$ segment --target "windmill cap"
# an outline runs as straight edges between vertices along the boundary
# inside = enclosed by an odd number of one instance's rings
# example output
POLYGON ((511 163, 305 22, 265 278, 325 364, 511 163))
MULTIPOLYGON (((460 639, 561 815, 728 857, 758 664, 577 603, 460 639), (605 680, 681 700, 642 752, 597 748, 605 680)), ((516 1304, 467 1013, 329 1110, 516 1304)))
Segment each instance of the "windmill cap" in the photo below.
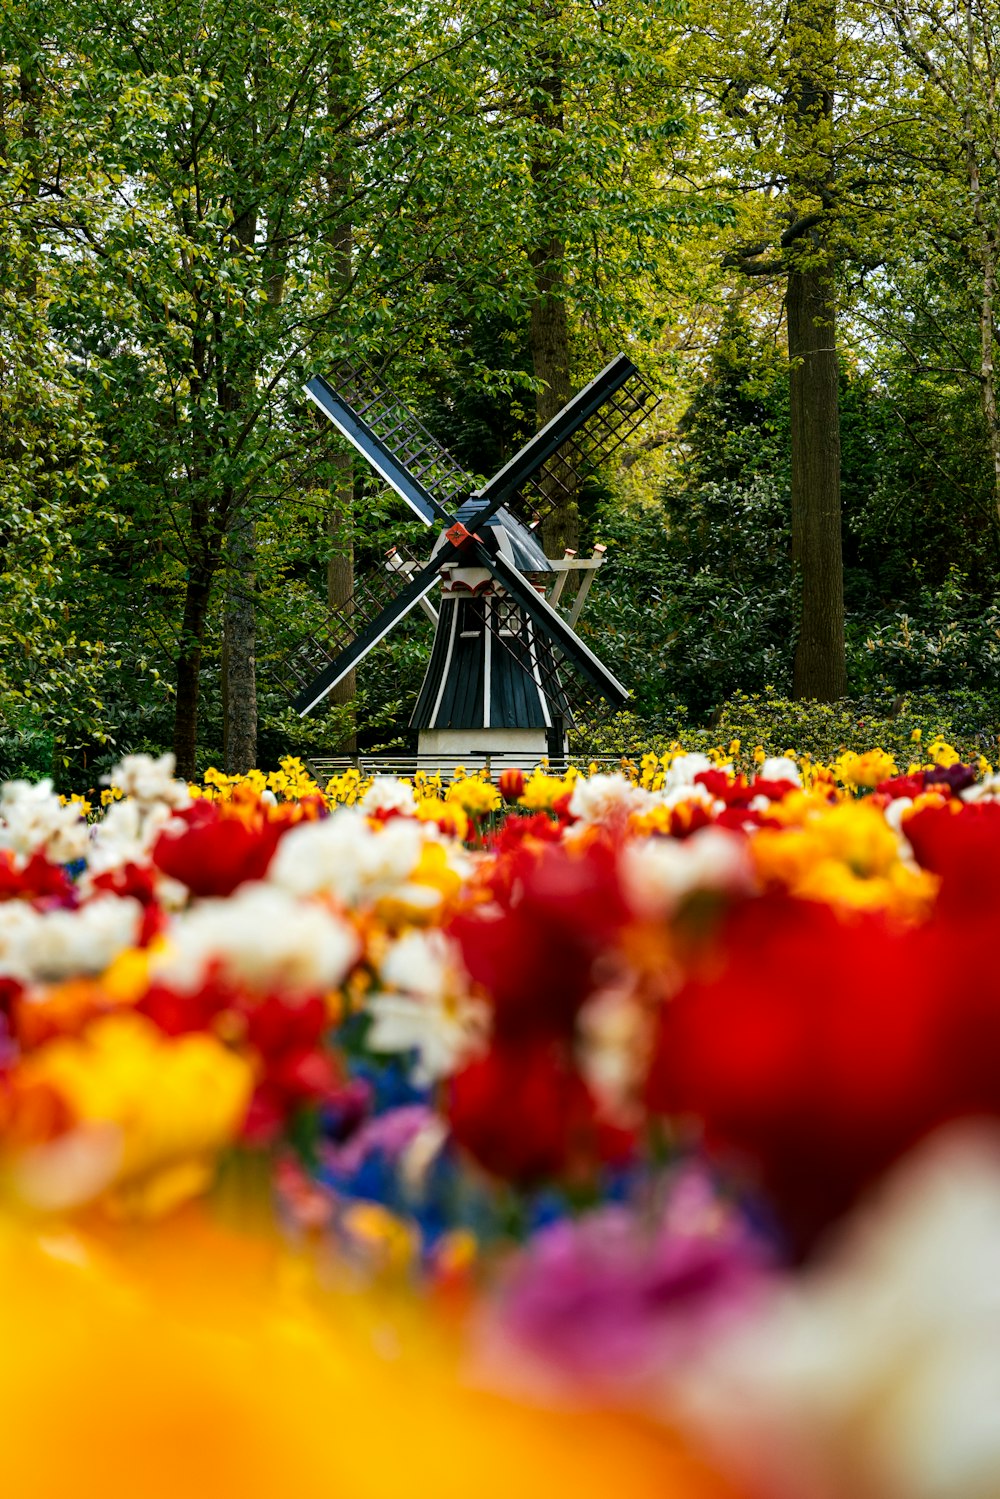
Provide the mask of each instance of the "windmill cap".
POLYGON ((503 506, 481 525, 476 523, 476 516, 486 506, 482 500, 467 500, 458 509, 455 518, 470 530, 476 530, 487 550, 494 554, 501 554, 523 572, 550 571, 549 561, 536 537, 503 506))

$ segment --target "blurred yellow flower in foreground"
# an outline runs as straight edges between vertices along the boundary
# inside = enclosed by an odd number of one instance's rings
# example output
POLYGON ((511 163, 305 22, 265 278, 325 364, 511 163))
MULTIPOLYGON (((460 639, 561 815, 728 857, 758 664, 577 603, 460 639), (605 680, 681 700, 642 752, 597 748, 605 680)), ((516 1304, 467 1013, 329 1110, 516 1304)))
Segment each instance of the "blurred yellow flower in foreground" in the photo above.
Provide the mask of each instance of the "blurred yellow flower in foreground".
POLYGON ((216 1154, 237 1137, 245 1117, 254 1081, 250 1064, 204 1031, 169 1039, 141 1016, 123 1011, 92 1023, 82 1035, 53 1040, 26 1057, 18 1073, 18 1088, 27 1098, 43 1089, 62 1102, 70 1122, 69 1129, 22 1150, 15 1162, 15 1180, 22 1194, 42 1206, 73 1206, 79 1199, 107 1190, 111 1209, 141 1216, 157 1216, 205 1189, 214 1175, 216 1154))
POLYGON ((463 1383, 451 1332, 419 1306, 379 1300, 370 1292, 319 1291, 315 1271, 272 1241, 221 1229, 189 1211, 150 1231, 140 1224, 101 1236, 61 1228, 46 1234, 0 1219, 0 1409, 4 1414, 4 1491, 23 1499, 321 1499, 424 1499, 547 1499, 564 1494, 589 1499, 732 1499, 732 1491, 666 1433, 629 1416, 606 1412, 530 1408, 463 1383))

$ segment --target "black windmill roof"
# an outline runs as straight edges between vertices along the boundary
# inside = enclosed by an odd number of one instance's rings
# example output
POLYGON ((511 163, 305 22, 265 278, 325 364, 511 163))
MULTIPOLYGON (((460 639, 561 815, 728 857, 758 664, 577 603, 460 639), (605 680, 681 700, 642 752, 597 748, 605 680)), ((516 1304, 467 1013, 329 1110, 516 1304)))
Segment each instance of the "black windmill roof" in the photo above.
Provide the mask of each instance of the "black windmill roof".
MULTIPOLYGON (((473 498, 465 501, 458 509, 455 519, 469 530, 476 533, 489 553, 502 556, 521 571, 530 573, 551 571, 549 560, 534 533, 503 506, 484 521, 477 524, 477 515, 486 508, 486 501, 473 498)), ((443 544, 440 537, 435 550, 443 544)))

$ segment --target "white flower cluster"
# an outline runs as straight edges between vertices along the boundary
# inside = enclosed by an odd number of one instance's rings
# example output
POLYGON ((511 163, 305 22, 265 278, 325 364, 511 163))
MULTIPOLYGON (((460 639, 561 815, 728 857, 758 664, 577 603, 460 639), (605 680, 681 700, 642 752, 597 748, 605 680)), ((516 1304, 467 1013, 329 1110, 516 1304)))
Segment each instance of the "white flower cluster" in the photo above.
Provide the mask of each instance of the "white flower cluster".
POLYGON ((132 798, 110 804, 99 823, 92 829, 88 868, 92 876, 131 863, 148 865, 153 844, 160 832, 173 816, 171 808, 163 802, 157 802, 147 807, 132 798))
MULTIPOLYGON (((294 895, 329 894, 347 909, 365 907, 391 896, 415 906, 432 908, 440 902, 438 892, 429 886, 410 883, 426 843, 443 841, 435 825, 404 816, 374 827, 362 811, 347 807, 326 818, 300 824, 282 838, 268 872, 267 880, 294 895)), ((448 843, 449 863, 467 865, 460 851, 448 843)))
POLYGON ((411 815, 417 806, 413 786, 397 777, 388 775, 380 775, 375 777, 359 802, 360 809, 368 815, 393 811, 411 815))
POLYGON ((778 781, 788 781, 798 786, 802 784, 800 771, 795 761, 789 756, 766 758, 761 765, 758 774, 763 780, 778 781))
POLYGON ((185 783, 174 778, 176 761, 173 754, 167 753, 155 758, 147 754, 127 755, 114 767, 109 776, 102 778, 112 787, 119 790, 146 811, 159 803, 176 811, 190 804, 190 794, 185 783))
POLYGON ((683 841, 665 838, 632 840, 626 844, 622 852, 620 865, 625 892, 631 906, 640 916, 660 920, 670 915, 688 894, 696 890, 712 890, 735 894, 748 893, 754 888, 753 868, 745 839, 735 832, 711 826, 701 829, 683 841))
POLYGON ((897 1169, 866 1209, 862 1207, 818 1265, 791 1281, 756 1315, 704 1353, 699 1371, 686 1374, 678 1392, 681 1407, 755 1492, 834 1499, 987 1499, 996 1494, 1000 1461, 1000 1140, 994 1128, 964 1124, 931 1140, 897 1169))
POLYGON ((1000 774, 994 772, 986 775, 978 782, 958 793, 961 800, 967 802, 994 801, 1000 798, 1000 774))
POLYGON ((717 768, 707 755, 700 753, 689 753, 676 756, 668 767, 664 780, 664 792, 668 794, 695 787, 695 776, 718 768, 728 771, 732 769, 730 763, 717 768))
MULTIPOLYGON (((636 785, 620 772, 581 777, 575 782, 568 810, 583 826, 598 824, 611 828, 624 827, 630 814, 659 806, 670 809, 683 805, 698 804, 714 816, 725 808, 696 777, 713 769, 729 774, 733 769, 731 762, 716 765, 705 753, 691 753, 676 756, 667 769, 660 788, 651 791, 636 785)), ((783 780, 801 786, 801 776, 795 761, 788 757, 775 757, 764 761, 758 775, 765 781, 783 780)), ((761 810, 770 805, 769 798, 761 797, 749 803, 751 811, 761 810)))
POLYGON ((353 927, 318 902, 302 900, 281 889, 262 883, 247 883, 226 899, 204 899, 176 918, 171 928, 168 948, 154 960, 153 971, 159 977, 185 991, 196 989, 214 966, 231 981, 262 994, 274 988, 289 996, 308 996, 337 988, 359 955, 361 945, 353 927))
POLYGON ((62 804, 58 795, 54 793, 52 779, 46 779, 34 785, 22 780, 5 783, 0 791, 0 848, 7 848, 24 860, 39 852, 55 863, 68 863, 84 857, 88 847, 88 828, 79 803, 62 804))
POLYGON ((569 813, 584 824, 622 825, 632 812, 643 810, 652 800, 650 793, 636 785, 620 773, 596 774, 588 778, 582 776, 576 780, 568 806, 569 813))
POLYGON ((42 913, 23 901, 0 902, 0 974, 25 982, 57 981, 80 975, 97 975, 104 971, 116 956, 137 942, 142 918, 142 908, 135 899, 100 896, 75 910, 59 909, 42 913))
POLYGON ((488 1007, 468 995, 468 981, 457 949, 440 930, 409 931, 393 943, 380 965, 379 976, 384 990, 370 998, 366 1007, 373 1021, 366 1043, 375 1053, 415 1052, 416 1059, 410 1075, 417 1086, 426 1086, 452 1073, 485 1042, 488 1028, 488 1007))

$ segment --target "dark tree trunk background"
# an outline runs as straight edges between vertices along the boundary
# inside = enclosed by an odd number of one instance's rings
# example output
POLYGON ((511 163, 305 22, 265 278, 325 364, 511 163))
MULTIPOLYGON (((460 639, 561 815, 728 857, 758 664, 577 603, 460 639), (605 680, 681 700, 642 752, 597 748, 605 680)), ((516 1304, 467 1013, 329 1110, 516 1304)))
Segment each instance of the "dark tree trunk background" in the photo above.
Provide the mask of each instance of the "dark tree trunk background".
MULTIPOLYGON (((569 333, 562 264, 563 246, 559 241, 552 241, 531 256, 535 271, 535 293, 530 315, 530 339, 533 370, 536 379, 544 382, 536 395, 536 422, 540 430, 572 397, 569 362, 569 333)), ((578 548, 579 542, 579 512, 575 495, 565 498, 559 490, 557 503, 541 525, 543 546, 548 556, 561 557, 566 547, 578 548)))
MULTIPOLYGON (((255 585, 256 581, 256 526, 248 511, 246 497, 231 494, 227 495, 225 552, 226 578, 223 623, 223 729, 225 773, 242 774, 254 768, 257 762, 256 625, 255 585)), ((246 362, 234 368, 229 378, 219 382, 218 397, 220 408, 234 415, 246 409, 253 399, 255 370, 246 362)), ((259 214, 251 207, 234 218, 232 243, 234 254, 241 254, 255 247, 259 214)), ((268 309, 281 305, 284 278, 275 267, 268 283, 268 309)))
POLYGON ((232 514, 226 543, 227 579, 224 625, 224 653, 225 665, 224 688, 225 708, 224 723, 225 767, 227 774, 243 774, 256 767, 257 753, 256 645, 256 614, 254 601, 256 549, 255 524, 243 509, 232 514))
POLYGON ((190 568, 186 587, 184 613, 176 667, 176 693, 173 749, 176 759, 176 772, 181 778, 192 779, 196 771, 199 683, 205 630, 213 580, 213 571, 206 563, 190 568))
POLYGON ((793 671, 793 696, 831 701, 843 696, 846 690, 840 478, 840 449, 838 387, 839 374, 835 335, 835 302, 831 282, 823 270, 793 271, 788 278, 787 306, 790 373, 792 554, 801 585, 801 617, 793 671))
MULTIPOLYGON (((565 247, 556 234, 549 234, 531 250, 530 257, 534 273, 534 295, 530 312, 529 334, 533 373, 541 384, 536 397, 536 422, 540 430, 571 398, 569 329, 564 268, 565 247)), ((536 119, 543 128, 531 166, 539 217, 544 223, 548 196, 552 191, 553 168, 563 144, 563 57, 557 48, 545 49, 539 55, 540 76, 537 95, 544 101, 536 107, 536 119)), ((561 557, 565 548, 579 546, 579 513, 575 493, 566 498, 559 490, 552 498, 557 501, 551 513, 541 523, 541 541, 548 556, 561 557)), ((540 9, 546 19, 558 19, 559 7, 543 3, 540 9)))
POLYGON ((835 0, 791 0, 788 16, 790 42, 788 135, 789 189, 792 222, 782 241, 788 253, 787 299, 791 449, 792 558, 801 586, 801 614, 793 672, 794 697, 832 701, 846 692, 840 475, 839 374, 836 341, 835 251, 831 246, 834 187, 832 127, 837 34, 835 0))

